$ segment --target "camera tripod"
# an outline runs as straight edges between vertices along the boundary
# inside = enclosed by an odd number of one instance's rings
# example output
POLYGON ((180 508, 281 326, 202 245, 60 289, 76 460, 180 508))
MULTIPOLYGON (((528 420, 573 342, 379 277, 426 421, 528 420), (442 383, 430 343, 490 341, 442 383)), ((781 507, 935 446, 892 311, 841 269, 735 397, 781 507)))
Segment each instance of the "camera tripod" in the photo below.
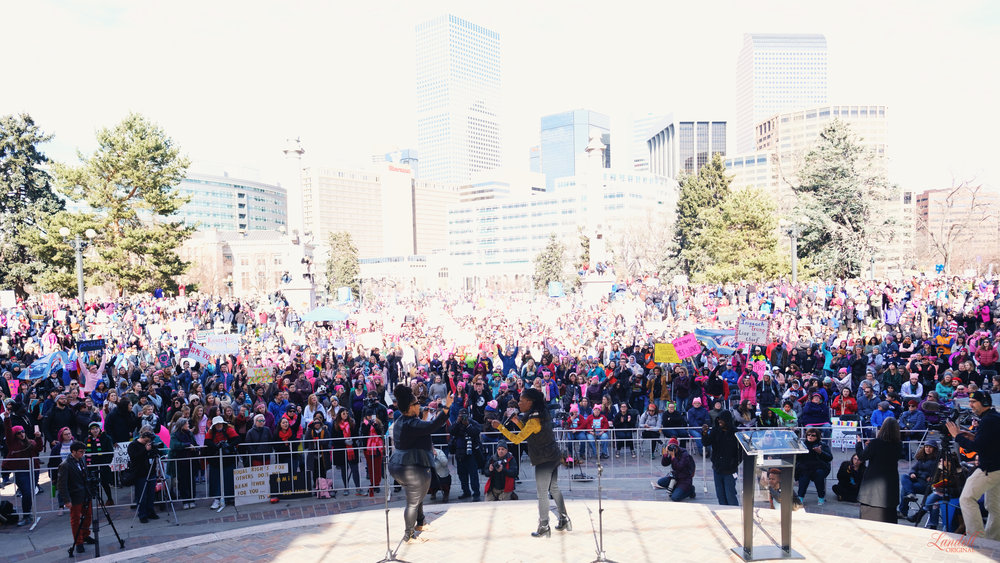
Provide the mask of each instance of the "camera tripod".
MULTIPOLYGON (((92 517, 92 527, 94 541, 95 557, 100 557, 100 513, 97 512, 99 507, 105 518, 112 529, 121 549, 124 550, 125 546, 124 540, 120 535, 117 530, 106 505, 101 497, 99 488, 100 484, 100 478, 94 474, 93 468, 87 467, 87 487, 90 497, 89 501, 93 512, 92 517)), ((70 557, 74 557, 75 542, 83 523, 83 516, 82 514, 73 535, 73 542, 68 551, 70 557)))
POLYGON ((143 487, 137 502, 137 508, 130 523, 130 529, 134 527, 134 523, 148 489, 152 489, 151 493, 155 495, 156 492, 155 487, 157 483, 163 483, 163 488, 166 498, 166 503, 174 517, 174 524, 179 525, 179 521, 174 508, 169 485, 167 482, 162 456, 157 455, 151 464, 145 479, 146 486, 143 487))

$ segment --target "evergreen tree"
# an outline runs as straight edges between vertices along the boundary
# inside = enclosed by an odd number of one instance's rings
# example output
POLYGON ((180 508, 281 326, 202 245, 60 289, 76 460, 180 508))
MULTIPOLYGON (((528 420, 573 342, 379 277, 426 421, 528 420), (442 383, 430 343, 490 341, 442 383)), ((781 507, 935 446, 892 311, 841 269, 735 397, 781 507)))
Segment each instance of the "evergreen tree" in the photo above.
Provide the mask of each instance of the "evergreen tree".
POLYGON ((563 244, 556 239, 556 235, 553 233, 544 249, 535 257, 535 274, 534 278, 536 290, 543 291, 547 289, 550 281, 563 281, 565 262, 565 248, 563 244))
POLYGON ((840 278, 858 277, 871 261, 882 257, 882 249, 893 240, 897 226, 892 214, 887 211, 897 198, 897 188, 889 184, 882 167, 873 152, 862 145, 847 124, 835 119, 820 134, 817 144, 806 156, 798 174, 799 182, 793 189, 798 198, 796 213, 803 226, 798 248, 799 256, 810 258, 813 268, 821 275, 840 278))
POLYGON ((698 243, 698 234, 706 228, 705 218, 701 214, 706 210, 719 207, 729 194, 731 177, 726 175, 725 165, 722 156, 716 153, 708 163, 700 169, 697 175, 681 178, 674 228, 674 239, 668 254, 669 261, 675 269, 689 276, 706 268, 709 260, 706 249, 698 243))
POLYGON ((360 270, 358 250, 354 244, 350 233, 345 231, 331 233, 328 240, 329 248, 329 258, 326 265, 327 288, 330 295, 336 295, 337 288, 344 287, 350 287, 354 297, 360 296, 359 286, 360 280, 360 270))
POLYGON ((21 297, 27 297, 27 288, 41 274, 46 271, 46 264, 33 250, 32 243, 44 234, 44 224, 51 215, 62 210, 65 206, 52 190, 51 177, 43 167, 50 161, 38 147, 53 137, 43 133, 28 114, 0 116, 0 262, 3 266, 0 270, 0 289, 12 289, 21 297))
POLYGON ((693 246, 703 249, 706 260, 705 267, 692 273, 692 281, 700 283, 722 283, 743 280, 768 280, 778 277, 789 269, 786 259, 781 258, 778 252, 776 207, 770 197, 755 188, 730 192, 718 208, 712 207, 705 209, 699 216, 705 226, 695 235, 693 246))
POLYGON ((184 177, 189 162, 162 129, 139 114, 132 113, 112 129, 102 129, 97 132, 98 147, 89 158, 80 153, 80 166, 55 165, 54 169, 62 192, 72 200, 88 204, 99 221, 99 238, 94 241, 95 255, 87 260, 94 269, 94 281, 111 284, 121 292, 147 292, 159 288, 169 291, 177 291, 176 278, 185 272, 189 265, 178 257, 176 250, 195 230, 169 218, 190 199, 179 195, 177 186, 184 177))
MULTIPOLYGON (((583 233, 583 228, 579 226, 578 230, 579 234, 580 254, 574 266, 577 272, 582 272, 584 268, 590 266, 590 237, 583 233)), ((573 286, 574 290, 578 289, 582 284, 581 276, 579 275, 573 277, 573 286)))

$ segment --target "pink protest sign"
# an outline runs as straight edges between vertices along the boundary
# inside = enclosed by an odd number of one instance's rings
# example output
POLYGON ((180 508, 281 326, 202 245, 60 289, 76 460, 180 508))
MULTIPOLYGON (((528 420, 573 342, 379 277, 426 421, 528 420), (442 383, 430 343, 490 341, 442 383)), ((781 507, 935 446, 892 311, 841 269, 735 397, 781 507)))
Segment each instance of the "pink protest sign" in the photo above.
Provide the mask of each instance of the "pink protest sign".
POLYGON ((694 334, 688 334, 672 341, 673 346, 679 358, 683 359, 697 355, 702 350, 699 342, 694 334))

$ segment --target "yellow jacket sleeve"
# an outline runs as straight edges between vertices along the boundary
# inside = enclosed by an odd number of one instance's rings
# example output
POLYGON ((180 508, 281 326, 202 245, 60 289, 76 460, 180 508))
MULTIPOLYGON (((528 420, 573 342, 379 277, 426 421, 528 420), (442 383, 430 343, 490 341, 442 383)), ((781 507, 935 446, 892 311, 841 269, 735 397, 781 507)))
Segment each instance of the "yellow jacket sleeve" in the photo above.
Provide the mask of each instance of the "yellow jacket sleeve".
POLYGON ((508 429, 503 426, 498 427, 498 429, 505 438, 511 443, 516 445, 521 443, 531 435, 537 432, 542 428, 537 418, 531 418, 523 425, 521 431, 516 434, 511 433, 508 429))

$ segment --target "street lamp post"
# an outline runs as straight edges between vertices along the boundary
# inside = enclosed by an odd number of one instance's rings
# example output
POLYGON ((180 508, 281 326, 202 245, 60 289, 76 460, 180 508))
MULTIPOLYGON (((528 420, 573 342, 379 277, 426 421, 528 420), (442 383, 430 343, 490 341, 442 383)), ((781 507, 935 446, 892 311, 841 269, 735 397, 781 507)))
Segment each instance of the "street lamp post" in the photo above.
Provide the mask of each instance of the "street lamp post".
POLYGON ((86 229, 84 234, 87 239, 82 239, 79 234, 75 235, 71 240, 69 237, 71 231, 66 226, 59 229, 59 233, 75 252, 77 280, 81 319, 81 330, 85 330, 84 320, 85 318, 85 289, 83 267, 83 253, 89 245, 91 240, 95 238, 97 234, 94 229, 86 229))
POLYGON ((791 245, 791 266, 792 284, 797 283, 797 240, 800 233, 798 224, 791 224, 786 230, 786 234, 790 237, 791 245))

